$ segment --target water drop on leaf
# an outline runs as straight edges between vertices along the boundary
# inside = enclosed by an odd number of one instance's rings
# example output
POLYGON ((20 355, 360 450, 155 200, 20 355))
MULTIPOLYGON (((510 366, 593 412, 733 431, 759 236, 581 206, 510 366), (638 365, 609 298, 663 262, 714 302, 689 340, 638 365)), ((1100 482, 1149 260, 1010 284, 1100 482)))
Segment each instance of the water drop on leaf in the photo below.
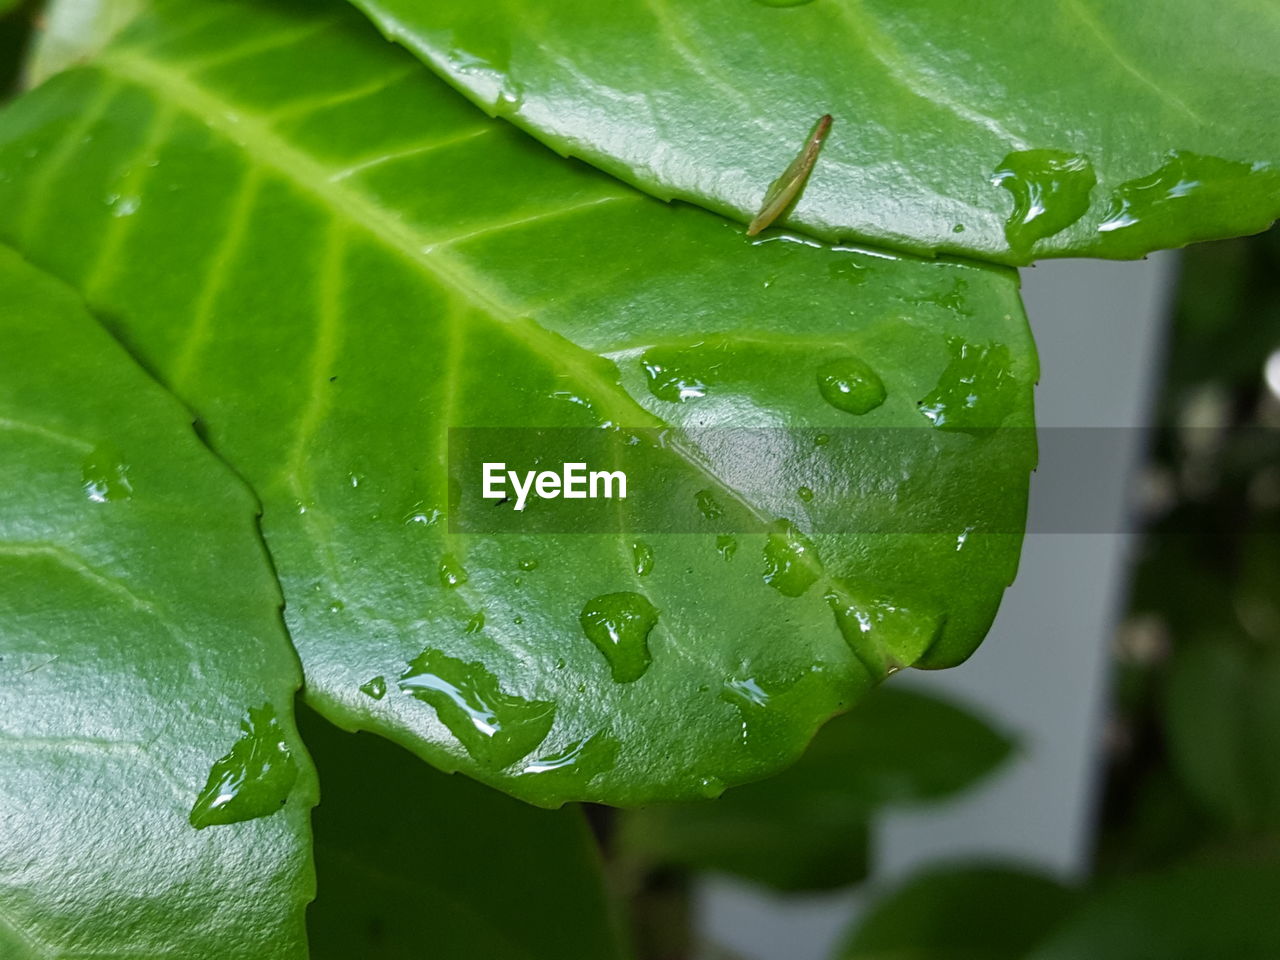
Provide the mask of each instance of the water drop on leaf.
POLYGON ((585 635, 604 655, 609 664, 614 682, 625 683, 635 681, 645 673, 651 661, 648 645, 648 636, 658 618, 658 612, 645 596, 632 592, 618 592, 595 597, 584 606, 579 619, 585 635))
POLYGON ((1088 157, 1063 151, 1042 149, 1013 152, 1007 155, 992 175, 992 183, 1003 187, 1013 196, 1014 206, 1005 226, 1006 241, 1015 252, 1025 256, 1038 240, 1051 236, 1068 227, 1086 213, 1090 204, 1090 194, 1098 180, 1088 157))
POLYGON ((724 509, 710 490, 703 490, 696 493, 695 502, 698 509, 704 518, 711 521, 724 517, 724 509))
POLYGON ((197 829, 219 824, 230 824, 272 814, 283 806, 297 778, 297 768, 272 705, 268 703, 257 709, 250 708, 241 723, 241 735, 229 752, 212 765, 206 784, 189 813, 189 823, 197 829))
POLYGON ((857 358, 845 357, 828 363, 817 371, 817 384, 822 397, 832 406, 840 410, 857 415, 865 414, 880 406, 886 398, 886 389, 878 375, 865 363, 857 358))
POLYGON ((550 702, 529 700, 502 690, 497 678, 479 662, 466 663, 429 648, 408 664, 408 669, 399 679, 399 688, 433 707, 440 720, 477 761, 494 768, 504 767, 527 755, 545 739, 554 719, 555 705, 550 702))
POLYGON ((635 541, 632 545, 632 553, 635 572, 637 576, 646 576, 651 572, 654 562, 654 555, 652 547, 643 541, 635 541))
POLYGON ((441 561, 439 569, 439 578, 442 585, 450 588, 465 584, 469 578, 466 571, 454 555, 446 554, 441 561))
POLYGON ((84 490, 89 500, 96 503, 126 501, 131 499, 133 490, 128 477, 128 468, 114 449, 104 446, 99 446, 92 451, 83 463, 82 477, 84 490))
POLYGON ((797 597, 806 592, 821 576, 822 567, 814 545, 791 521, 781 520, 775 526, 775 532, 770 534, 763 551, 765 566, 763 580, 786 596, 797 597))
POLYGON ((952 357, 933 390, 918 402, 921 413, 938 429, 954 431, 971 431, 998 427, 1016 405, 1019 385, 1010 372, 1011 358, 1007 347, 1001 344, 971 344, 959 338, 952 338, 948 342, 952 357))
POLYGON ((934 643, 943 625, 944 618, 933 610, 915 603, 904 604, 882 596, 866 599, 842 588, 827 595, 840 632, 854 653, 875 679, 917 662, 934 643))
POLYGON ((641 361, 650 393, 658 399, 669 402, 684 402, 706 396, 708 388, 705 373, 696 373, 689 369, 689 351, 680 351, 668 348, 653 348, 642 356, 641 361))

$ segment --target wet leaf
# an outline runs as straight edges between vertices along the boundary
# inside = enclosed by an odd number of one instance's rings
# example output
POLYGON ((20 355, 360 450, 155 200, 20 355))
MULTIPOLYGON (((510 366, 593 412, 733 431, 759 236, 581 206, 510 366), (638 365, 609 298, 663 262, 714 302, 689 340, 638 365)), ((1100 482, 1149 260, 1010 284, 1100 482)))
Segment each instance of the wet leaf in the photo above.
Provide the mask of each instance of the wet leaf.
POLYGON ((1279 76, 1280 17, 1242 0, 1208 6, 1195 0, 1140 4, 1076 0, 1028 7, 1017 0, 968 5, 946 0, 814 0, 802 3, 753 0, 475 3, 471 0, 355 0, 390 38, 406 45, 485 110, 510 119, 556 149, 583 158, 661 198, 678 197, 748 222, 814 116, 833 115, 833 132, 788 224, 827 240, 860 240, 918 253, 949 252, 1012 264, 1048 256, 1138 257, 1153 249, 1262 230, 1280 215, 1280 126, 1267 122, 1279 76))
MULTIPOLYGON (((56 76, 0 115, 0 234, 80 290, 125 345, 199 416, 208 441, 263 500, 263 530, 285 593, 287 623, 307 676, 307 700, 339 726, 379 731, 433 762, 547 806, 582 798, 623 804, 703 796, 774 771, 796 756, 818 725, 895 667, 958 663, 979 643, 1015 570, 1035 441, 1029 429, 1036 361, 1011 271, 812 244, 783 234, 748 242, 740 228, 702 210, 664 205, 585 166, 558 158, 506 123, 488 120, 343 4, 162 3, 87 65, 56 76), (479 488, 450 473, 449 428, 498 429, 503 449, 543 450, 546 427, 626 452, 631 438, 663 468, 665 504, 685 510, 687 526, 650 533, 608 512, 596 527, 575 526, 572 500, 559 533, 457 529, 457 505, 479 488), (855 360, 876 375, 884 401, 851 410, 825 396, 850 379, 826 378, 832 364, 855 360), (727 686, 751 680, 768 702, 745 745, 742 706, 721 696, 727 686)), ((542 500, 527 512, 498 511, 510 524, 553 514, 542 500)))
POLYGON ((292 724, 292 699, 301 679, 279 619, 280 596, 255 526, 256 503, 244 486, 198 442, 186 411, 146 376, 92 318, 71 291, 0 246, 0 582, 0 914, 0 954, 8 960, 62 956, 264 956, 304 959, 303 909, 312 892, 308 813, 317 796, 314 772, 292 724), (244 723, 269 715, 269 751, 289 777, 263 776, 261 765, 232 763, 244 723), (218 804, 206 796, 216 778, 218 804))

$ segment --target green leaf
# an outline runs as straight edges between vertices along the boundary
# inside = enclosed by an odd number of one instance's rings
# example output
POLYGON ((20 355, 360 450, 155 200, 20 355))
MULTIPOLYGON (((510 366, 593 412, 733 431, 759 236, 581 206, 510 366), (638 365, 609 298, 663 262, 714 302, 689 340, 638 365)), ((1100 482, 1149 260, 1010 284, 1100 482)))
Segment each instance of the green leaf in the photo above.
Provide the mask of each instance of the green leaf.
POLYGON ((775 236, 752 244, 739 228, 696 208, 666 206, 582 165, 558 159, 507 124, 487 120, 343 5, 206 4, 164 3, 90 65, 55 77, 0 116, 0 233, 79 289, 132 352, 200 415, 207 439, 263 499, 263 530, 285 593, 287 623, 307 676, 307 700, 339 726, 380 731, 444 770, 459 770, 541 805, 586 798, 618 803, 699 797, 776 770, 798 754, 817 726, 896 666, 955 664, 980 642, 1016 565, 1034 445, 1030 399, 1037 366, 1011 271, 956 262, 923 261, 775 236), (536 428, 562 428, 615 443, 669 429, 669 444, 644 441, 697 521, 689 532, 478 533, 450 529, 449 427, 501 427, 512 446, 537 444, 536 428), (759 427, 771 438, 763 481, 741 445, 714 440, 724 426, 759 427), (763 518, 762 531, 717 529, 718 503, 763 518), (760 690, 758 704, 731 695, 748 680, 760 690), (706 444, 681 439, 711 427, 706 444), (839 532, 851 518, 870 532, 839 532))
POLYGON ((199 443, 185 410, 144 375, 64 287, 0 246, 0 561, 0 944, 0 954, 13 960, 69 956, 306 957, 302 910, 312 891, 308 812, 316 798, 315 773, 292 725, 292 699, 301 679, 279 619, 280 596, 255 527, 256 503, 241 483, 199 443))
MULTIPOLYGON (((956 865, 935 868, 914 877, 880 901, 861 920, 837 955, 842 960, 1020 960, 1077 905, 1078 895, 1050 878, 1021 868, 993 865, 956 865)), ((1074 956, 1079 960, 1094 957, 1087 952, 1074 956)))
POLYGON ((617 919, 604 891, 599 852, 579 809, 539 810, 465 779, 436 772, 394 744, 363 734, 345 734, 304 708, 299 722, 322 778, 323 800, 313 815, 318 893, 307 918, 314 960, 418 960, 422 958, 500 957, 515 960, 608 960, 622 956, 617 919))
POLYGON ((1089 902, 1027 956, 1027 960, 1199 960, 1221 957, 1236 960, 1270 960, 1280 954, 1280 913, 1275 910, 1276 891, 1280 889, 1280 867, 1273 863, 1194 866, 1159 875, 1126 879, 1090 897, 1089 902))
POLYGON ((938 799, 964 789, 996 768, 1010 752, 1011 743, 979 718, 944 701, 910 691, 883 686, 872 692, 856 710, 823 726, 802 758, 786 771, 768 780, 728 790, 715 802, 657 806, 626 814, 620 839, 632 856, 641 861, 728 872, 784 890, 833 888, 862 879, 866 871, 868 822, 878 810, 891 805, 938 799))
POLYGON ((1258 231, 1280 216, 1280 127, 1268 121, 1279 79, 1280 15, 1243 0, 1207 5, 1196 0, 1130 3, 1072 0, 1038 6, 1033 13, 1019 0, 960 5, 951 0, 697 0, 645 0, 476 3, 472 0, 355 0, 390 38, 406 45, 488 112, 505 116, 556 149, 585 159, 659 197, 685 199, 747 222, 818 116, 832 114, 833 130, 788 223, 826 240, 863 240, 918 253, 950 252, 1012 264, 1050 256, 1138 257, 1155 248, 1258 231))
POLYGON ((1163 718, 1171 763, 1189 790, 1211 814, 1239 831, 1280 829, 1280 651, 1218 637, 1188 644, 1175 654, 1167 683, 1163 718))

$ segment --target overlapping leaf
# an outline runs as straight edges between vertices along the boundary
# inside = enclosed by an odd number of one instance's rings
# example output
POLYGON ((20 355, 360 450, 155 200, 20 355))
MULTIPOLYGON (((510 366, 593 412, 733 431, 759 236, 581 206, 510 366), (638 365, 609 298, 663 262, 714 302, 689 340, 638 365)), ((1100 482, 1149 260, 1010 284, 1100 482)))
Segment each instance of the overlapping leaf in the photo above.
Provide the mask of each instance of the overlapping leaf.
POLYGON ((580 809, 538 810, 463 778, 440 774, 400 748, 366 734, 342 734, 309 710, 303 712, 299 724, 321 775, 324 797, 314 816, 318 893, 307 920, 314 960, 419 960, 423 958, 501 957, 516 960, 608 960, 622 956, 617 920, 605 894, 599 854, 580 809))
POLYGON ((1192 864, 1156 875, 1127 877, 1107 885, 1091 895, 1085 904, 1026 954, 1027 960, 1131 960, 1138 957, 1166 960, 1198 960, 1205 957, 1230 957, 1245 960, 1267 960, 1280 952, 1280 916, 1271 907, 1280 884, 1280 869, 1273 862, 1192 864))
POLYGON ((657 806, 625 814, 620 838, 630 857, 639 863, 724 871, 785 890, 824 889, 852 883, 864 877, 868 866, 868 827, 874 815, 886 807, 939 799, 964 789, 994 769, 1009 754, 1010 742, 980 719, 956 705, 889 685, 874 690, 856 710, 825 725, 798 763, 773 778, 729 790, 715 802, 657 806))
MULTIPOLYGON (((1077 906, 1081 895, 1049 877, 1023 867, 982 863, 939 866, 918 874, 875 904, 866 916, 862 917, 836 954, 842 960, 1021 960, 1077 906)), ((1080 953, 1081 960, 1092 953, 1080 953)))
POLYGON ((820 115, 834 115, 833 131, 789 223, 826 240, 867 240, 918 253, 951 252, 1012 264, 1046 256, 1136 257, 1156 248, 1261 230, 1280 215, 1280 127, 1274 121, 1274 91, 1279 85, 1280 12, 1272 5, 1235 0, 1209 5, 1192 0, 1054 0, 1046 3, 867 0, 567 0, 550 4, 520 0, 355 0, 390 37, 407 45, 486 110, 508 117, 557 149, 588 160, 659 197, 687 199, 747 222, 820 115))
POLYGON ((739 229, 697 209, 666 206, 547 151, 505 123, 489 121, 342 6, 210 4, 163 4, 87 67, 57 76, 0 117, 0 232, 82 290, 124 343, 201 416, 209 442, 256 488, 312 704, 340 725, 382 731, 444 769, 459 769, 541 804, 582 797, 622 803, 703 795, 771 771, 794 757, 819 723, 896 665, 954 663, 974 649, 1015 569, 1032 449, 1030 400, 1036 364, 1010 272, 814 245, 781 235, 753 245, 739 229), (727 424, 776 430, 766 491, 733 485, 741 449, 672 447, 673 471, 687 488, 777 521, 771 533, 480 535, 449 530, 448 427, 704 428, 727 424), (877 428, 888 441, 853 458, 821 443, 842 428, 877 428), (602 623, 644 654, 621 672, 600 652, 602 623), (890 532, 824 534, 853 510, 877 510, 890 532), (882 393, 869 413, 841 391, 882 393), (698 380, 699 390, 671 389, 682 376, 698 380))
POLYGON ((0 246, 0 704, 0 950, 6 960, 77 956, 306 957, 302 910, 313 889, 307 812, 317 796, 314 773, 292 725, 292 698, 301 678, 278 617, 280 597, 255 527, 256 505, 244 486, 198 442, 185 410, 144 375, 66 288, 0 246))

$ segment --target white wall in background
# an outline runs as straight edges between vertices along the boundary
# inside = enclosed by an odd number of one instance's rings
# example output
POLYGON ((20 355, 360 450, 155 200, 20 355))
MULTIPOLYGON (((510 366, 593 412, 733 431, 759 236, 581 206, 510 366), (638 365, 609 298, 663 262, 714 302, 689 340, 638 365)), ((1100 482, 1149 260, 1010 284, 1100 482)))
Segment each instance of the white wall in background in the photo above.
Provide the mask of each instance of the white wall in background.
MULTIPOLYGON (((972 704, 1019 739, 1020 751, 1001 773, 954 803, 887 815, 876 827, 875 884, 892 883, 922 865, 944 858, 1010 857, 1069 877, 1087 870, 1109 640, 1123 595, 1129 538, 1120 534, 1031 533, 1024 544, 1020 571, 983 646, 964 666, 936 673, 910 672, 902 680, 972 704)), ((1023 271, 1024 294, 1041 356, 1041 382, 1037 392, 1037 419, 1041 427, 1141 427, 1148 421, 1177 256, 1164 253, 1142 262, 1052 261, 1023 271)), ((825 960, 844 928, 867 901, 865 891, 783 898, 728 879, 712 878, 701 884, 696 897, 700 935, 747 960, 825 960)), ((1121 456, 1098 457, 1094 495, 1119 506, 1140 451, 1137 431, 1121 456)), ((1032 495, 1050 485, 1043 471, 1033 478, 1032 495)))

